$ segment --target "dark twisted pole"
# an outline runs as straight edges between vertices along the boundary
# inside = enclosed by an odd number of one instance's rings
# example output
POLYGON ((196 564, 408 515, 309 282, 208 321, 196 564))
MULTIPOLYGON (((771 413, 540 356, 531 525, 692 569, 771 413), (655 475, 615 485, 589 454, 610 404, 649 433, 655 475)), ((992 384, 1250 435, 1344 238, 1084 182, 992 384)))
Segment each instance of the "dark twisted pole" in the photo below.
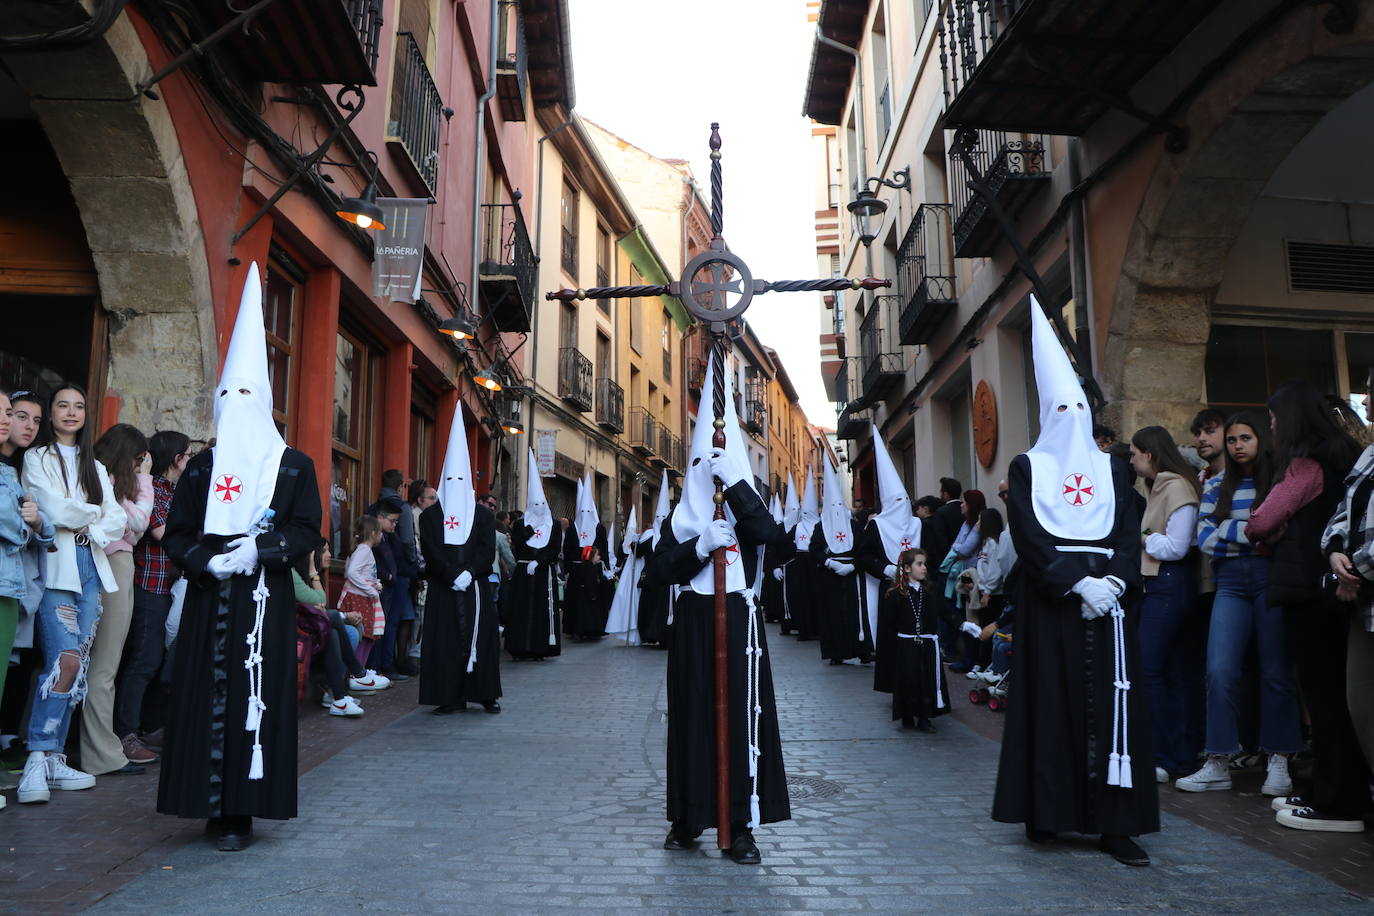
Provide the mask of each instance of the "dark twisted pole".
MULTIPOLYGON (((888 288, 892 286, 892 281, 870 277, 862 279, 834 278, 807 280, 767 281, 755 281, 754 295, 773 292, 831 291, 888 288)), ((632 298, 677 295, 681 292, 677 284, 660 285, 596 287, 577 290, 566 288, 544 294, 547 301, 575 301, 617 298, 632 298)))
POLYGON ((719 239, 723 237, 723 185, 721 169, 721 140, 718 123, 713 122, 711 126, 711 133, 709 142, 711 165, 710 183, 711 187, 711 217, 714 236, 719 239))

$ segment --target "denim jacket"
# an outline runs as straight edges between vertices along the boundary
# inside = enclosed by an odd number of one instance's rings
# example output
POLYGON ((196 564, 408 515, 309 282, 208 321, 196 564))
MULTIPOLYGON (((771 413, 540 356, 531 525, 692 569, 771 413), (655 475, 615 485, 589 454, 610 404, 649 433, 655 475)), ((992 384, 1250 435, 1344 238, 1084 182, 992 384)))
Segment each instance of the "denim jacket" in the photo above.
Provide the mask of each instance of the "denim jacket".
POLYGON ((25 568, 25 555, 33 547, 43 550, 53 542, 54 530, 46 518, 42 518, 41 533, 35 534, 20 516, 19 507, 24 497, 24 492, 15 469, 7 464, 0 464, 0 597, 14 598, 26 605, 29 589, 29 578, 25 568))

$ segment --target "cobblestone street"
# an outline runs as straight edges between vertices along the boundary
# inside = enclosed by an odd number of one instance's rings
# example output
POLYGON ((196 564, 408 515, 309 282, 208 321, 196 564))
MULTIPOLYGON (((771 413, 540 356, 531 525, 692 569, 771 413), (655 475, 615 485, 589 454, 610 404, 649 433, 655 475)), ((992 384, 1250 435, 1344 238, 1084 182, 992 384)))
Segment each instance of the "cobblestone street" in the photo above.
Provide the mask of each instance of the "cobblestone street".
MULTIPOLYGON (((301 817, 289 823, 257 822, 257 843, 243 854, 219 854, 199 839, 198 826, 150 815, 141 819, 164 838, 123 868, 142 873, 96 903, 95 912, 411 913, 678 910, 712 911, 1027 912, 1063 911, 1322 912, 1364 909, 1365 900, 1334 882, 1237 841, 1220 820, 1214 830, 1166 812, 1163 834, 1145 839, 1154 867, 1133 870, 1111 862, 1086 841, 1039 849, 1025 844, 1020 829, 987 819, 998 745, 984 731, 992 715, 955 696, 959 716, 984 717, 975 730, 947 716, 934 736, 902 731, 887 719, 885 699, 870 691, 871 669, 821 665, 813 644, 781 639, 770 629, 794 820, 758 831, 764 866, 743 868, 721 858, 708 834, 697 852, 663 851, 664 654, 620 647, 610 638, 592 646, 570 645, 562 658, 543 664, 506 664, 504 713, 436 717, 417 709, 360 739, 301 777, 301 817)), ((110 779, 93 792, 64 794, 46 807, 5 811, 6 846, 91 816, 110 779)), ((78 909, 77 898, 16 907, 8 889, 24 890, 22 880, 0 885, 0 910, 78 909)), ((27 864, 33 881, 46 870, 19 846, 6 864, 27 864)), ((1367 863, 1367 837, 1339 838, 1367 863)))

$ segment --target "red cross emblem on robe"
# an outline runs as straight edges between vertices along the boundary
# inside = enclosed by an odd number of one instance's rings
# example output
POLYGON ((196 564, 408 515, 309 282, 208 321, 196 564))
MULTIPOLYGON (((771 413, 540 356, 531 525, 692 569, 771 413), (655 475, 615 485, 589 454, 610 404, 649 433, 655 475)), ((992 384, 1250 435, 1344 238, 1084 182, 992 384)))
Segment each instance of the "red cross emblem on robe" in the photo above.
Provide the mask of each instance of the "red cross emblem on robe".
POLYGON ((218 500, 224 503, 231 503, 237 500, 242 494, 242 480, 230 474, 222 474, 215 481, 213 487, 213 496, 218 500))
POLYGON ((732 564, 738 560, 739 549, 738 544, 733 544, 725 547, 725 562, 727 566, 732 564))
POLYGON ((542 528, 535 528, 532 536, 536 539, 540 538, 542 535, 542 528))
POLYGON ((911 548, 913 546, 909 537, 904 536, 900 543, 900 549, 904 551, 911 548))
POLYGON ((1071 474, 1064 479, 1062 496, 1071 506, 1081 506, 1091 502, 1094 496, 1094 483, 1092 479, 1082 474, 1071 474))
POLYGON ((461 524, 457 516, 449 516, 444 523, 449 530, 454 530, 461 524))
POLYGON ((835 536, 836 540, 844 543, 847 539, 847 534, 843 532, 837 532, 835 536))

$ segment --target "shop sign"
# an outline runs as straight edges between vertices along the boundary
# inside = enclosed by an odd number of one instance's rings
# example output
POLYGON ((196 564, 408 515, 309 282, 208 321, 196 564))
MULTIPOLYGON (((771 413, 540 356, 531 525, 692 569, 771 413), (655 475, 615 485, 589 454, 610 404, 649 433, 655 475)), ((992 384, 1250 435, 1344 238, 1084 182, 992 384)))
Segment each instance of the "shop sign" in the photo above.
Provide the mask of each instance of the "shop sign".
POLYGON ((373 295, 395 301, 413 303, 420 295, 428 199, 380 198, 376 202, 383 212, 383 221, 386 228, 377 234, 373 265, 373 295))
POLYGON ((584 464, 560 452, 555 452, 554 468, 556 475, 571 481, 581 480, 584 472, 584 464))
POLYGON ((541 477, 552 477, 555 473, 555 444, 558 430, 542 429, 536 431, 536 463, 541 477))

